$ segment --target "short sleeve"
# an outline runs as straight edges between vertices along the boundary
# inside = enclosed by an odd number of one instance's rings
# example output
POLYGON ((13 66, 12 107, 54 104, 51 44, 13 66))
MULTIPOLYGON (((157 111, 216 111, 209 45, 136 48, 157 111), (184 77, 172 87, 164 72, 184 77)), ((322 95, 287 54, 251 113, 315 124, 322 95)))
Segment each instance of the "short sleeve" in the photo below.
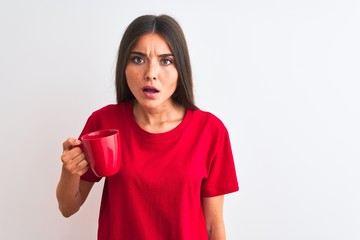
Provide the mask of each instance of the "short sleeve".
MULTIPOLYGON (((91 115, 87 120, 87 121, 79 137, 79 139, 84 135, 86 134, 100 129, 97 125, 93 115, 91 115)), ((90 182, 97 182, 101 180, 101 177, 96 176, 90 167, 87 172, 81 176, 81 180, 87 181, 90 182)))
POLYGON ((227 194, 228 193, 234 192, 239 190, 234 161, 231 146, 230 140, 228 132, 224 126, 223 132, 219 133, 215 145, 215 151, 210 163, 208 173, 208 177, 205 179, 203 181, 201 192, 202 197, 210 197, 227 194))

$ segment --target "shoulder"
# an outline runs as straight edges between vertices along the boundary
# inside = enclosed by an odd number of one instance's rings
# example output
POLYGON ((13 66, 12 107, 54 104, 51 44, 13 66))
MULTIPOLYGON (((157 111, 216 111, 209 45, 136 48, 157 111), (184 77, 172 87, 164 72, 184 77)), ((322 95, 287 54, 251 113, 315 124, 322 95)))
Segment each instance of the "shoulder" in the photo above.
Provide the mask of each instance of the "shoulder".
POLYGON ((224 125, 220 118, 217 117, 217 116, 210 112, 198 109, 197 110, 193 110, 193 117, 198 120, 201 121, 216 125, 224 126, 224 125))
POLYGON ((120 114, 125 113, 130 104, 130 102, 121 102, 123 103, 114 104, 110 104, 103 107, 94 111, 92 114, 92 117, 96 117, 109 116, 116 115, 120 114))
POLYGON ((203 126, 211 129, 214 131, 227 131, 226 127, 220 118, 210 112, 198 109, 196 110, 192 110, 192 116, 193 122, 194 122, 200 126, 203 126))
POLYGON ((103 107, 99 109, 94 111, 88 118, 81 134, 82 135, 86 133, 102 129, 109 128, 114 128, 118 129, 122 126, 126 125, 127 121, 128 111, 131 111, 131 103, 125 103, 114 104, 110 104, 103 107))
POLYGON ((97 129, 108 128, 114 128, 119 124, 123 125, 130 113, 131 109, 131 102, 123 102, 125 103, 114 104, 110 104, 103 107, 99 109, 94 111, 90 116, 88 120, 89 123, 97 129))

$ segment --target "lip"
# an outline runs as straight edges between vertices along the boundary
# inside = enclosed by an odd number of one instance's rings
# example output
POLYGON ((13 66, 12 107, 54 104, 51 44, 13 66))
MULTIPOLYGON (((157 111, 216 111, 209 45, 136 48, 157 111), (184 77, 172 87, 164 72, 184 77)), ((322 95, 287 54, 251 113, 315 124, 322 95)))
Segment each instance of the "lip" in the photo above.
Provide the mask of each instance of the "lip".
POLYGON ((158 95, 160 91, 156 88, 152 86, 146 86, 141 89, 143 93, 146 97, 154 99, 152 98, 154 98, 158 95))

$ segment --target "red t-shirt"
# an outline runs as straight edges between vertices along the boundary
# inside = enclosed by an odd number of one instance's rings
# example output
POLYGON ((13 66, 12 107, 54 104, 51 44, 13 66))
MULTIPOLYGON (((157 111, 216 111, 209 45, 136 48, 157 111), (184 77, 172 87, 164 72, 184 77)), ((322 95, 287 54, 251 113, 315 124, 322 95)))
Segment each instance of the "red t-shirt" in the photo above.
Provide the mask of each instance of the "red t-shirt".
MULTIPOLYGON (((105 128, 114 128, 120 130, 120 141, 122 165, 120 170, 117 174, 106 178, 104 186, 99 218, 98 239, 103 240, 117 239, 132 240, 177 240, 194 239, 199 240, 208 239, 203 211, 200 198, 221 195, 239 190, 228 132, 222 122, 212 114, 199 110, 187 110, 183 121, 175 128, 169 132, 153 134, 142 129, 135 121, 132 110, 132 103, 129 101, 124 103, 109 105, 93 113, 89 118, 81 134, 105 128)), ((90 170, 82 176, 82 180, 94 182, 101 180, 90 170)))

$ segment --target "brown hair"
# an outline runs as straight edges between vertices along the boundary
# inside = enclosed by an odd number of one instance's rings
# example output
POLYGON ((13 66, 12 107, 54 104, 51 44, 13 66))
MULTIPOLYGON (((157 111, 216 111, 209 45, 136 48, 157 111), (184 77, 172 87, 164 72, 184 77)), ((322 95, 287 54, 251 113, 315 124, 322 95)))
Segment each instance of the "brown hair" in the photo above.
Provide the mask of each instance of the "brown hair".
POLYGON ((124 33, 119 48, 116 69, 116 84, 117 102, 120 103, 135 98, 129 88, 126 81, 125 70, 130 53, 139 38, 146 33, 156 33, 162 36, 167 42, 174 56, 175 64, 178 74, 178 80, 177 87, 172 97, 174 101, 182 105, 186 108, 193 109, 197 109, 194 100, 192 74, 188 49, 184 34, 180 26, 176 20, 167 15, 161 15, 157 16, 153 15, 144 15, 137 18, 132 22, 130 24, 124 33))

